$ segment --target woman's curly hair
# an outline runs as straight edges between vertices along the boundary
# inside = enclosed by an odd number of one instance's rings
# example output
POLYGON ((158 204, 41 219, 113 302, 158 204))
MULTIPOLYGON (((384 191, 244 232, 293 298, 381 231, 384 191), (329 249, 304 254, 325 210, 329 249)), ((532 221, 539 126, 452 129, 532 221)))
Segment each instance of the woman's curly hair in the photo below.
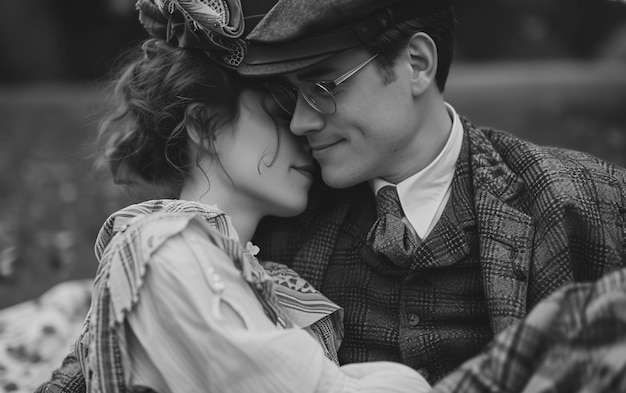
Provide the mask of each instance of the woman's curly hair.
POLYGON ((98 142, 102 149, 98 162, 99 167, 108 166, 116 183, 134 185, 143 183, 170 188, 172 192, 177 193, 195 162, 188 152, 188 129, 197 132, 203 140, 211 146, 214 132, 222 126, 235 121, 238 115, 238 101, 246 83, 232 70, 219 66, 210 60, 200 51, 172 47, 161 40, 151 38, 145 41, 113 80, 112 87, 115 100, 115 110, 103 119, 98 129, 98 142))

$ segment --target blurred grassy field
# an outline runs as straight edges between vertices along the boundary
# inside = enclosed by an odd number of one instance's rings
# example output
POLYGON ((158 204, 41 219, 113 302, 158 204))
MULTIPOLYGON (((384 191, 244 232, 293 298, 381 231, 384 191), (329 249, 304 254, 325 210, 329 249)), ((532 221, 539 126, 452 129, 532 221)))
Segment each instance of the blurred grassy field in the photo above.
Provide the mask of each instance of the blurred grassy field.
MULTIPOLYGON (((93 253, 93 243, 102 222, 111 212, 138 198, 126 195, 107 178, 93 172, 89 145, 93 140, 103 97, 96 87, 62 85, 0 89, 0 308, 38 296, 57 282, 78 278, 90 278, 95 274, 96 262, 93 253)), ((626 167, 626 64, 527 63, 501 64, 457 65, 453 67, 446 95, 458 111, 480 125, 488 125, 506 130, 537 143, 562 146, 584 151, 626 167)))

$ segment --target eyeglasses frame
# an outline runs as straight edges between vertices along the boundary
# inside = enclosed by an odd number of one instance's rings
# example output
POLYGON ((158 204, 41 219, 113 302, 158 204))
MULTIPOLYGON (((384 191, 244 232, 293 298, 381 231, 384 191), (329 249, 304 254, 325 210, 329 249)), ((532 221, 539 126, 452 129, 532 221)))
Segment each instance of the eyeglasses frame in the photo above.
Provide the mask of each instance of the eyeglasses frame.
MULTIPOLYGON (((282 85, 283 90, 296 105, 297 101, 298 95, 302 95, 306 102, 316 111, 321 114, 330 115, 336 113, 336 101, 333 92, 338 86, 356 74, 376 58, 379 54, 377 53, 367 59, 338 77, 331 81, 323 80, 307 80, 302 83, 310 83, 318 87, 327 92, 333 103, 333 108, 332 112, 326 112, 321 110, 316 104, 312 98, 302 92, 302 88, 297 88, 290 85, 282 85)), ((276 96, 271 85, 266 83, 266 86, 279 106, 290 115, 294 115, 295 107, 293 112, 284 107, 276 96)))

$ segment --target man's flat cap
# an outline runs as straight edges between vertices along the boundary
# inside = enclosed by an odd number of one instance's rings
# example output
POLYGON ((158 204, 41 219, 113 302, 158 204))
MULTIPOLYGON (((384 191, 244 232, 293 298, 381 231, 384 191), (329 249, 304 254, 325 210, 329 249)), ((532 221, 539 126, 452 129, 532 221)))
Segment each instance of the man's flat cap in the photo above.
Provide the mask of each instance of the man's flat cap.
POLYGON ((429 15, 451 7, 452 0, 279 0, 246 38, 248 42, 248 50, 245 58, 238 70, 242 75, 263 77, 296 71, 323 61, 340 51, 365 44, 392 26, 408 20, 429 15))

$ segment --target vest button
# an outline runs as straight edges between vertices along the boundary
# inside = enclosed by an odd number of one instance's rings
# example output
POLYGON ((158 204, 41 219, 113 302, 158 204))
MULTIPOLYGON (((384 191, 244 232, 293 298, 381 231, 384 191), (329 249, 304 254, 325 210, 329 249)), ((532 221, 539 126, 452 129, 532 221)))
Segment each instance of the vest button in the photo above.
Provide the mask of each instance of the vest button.
POLYGON ((410 314, 408 317, 408 319, 409 325, 414 327, 420 324, 420 319, 418 315, 414 314, 410 314))
POLYGON ((424 368, 421 368, 416 371, 424 377, 424 379, 428 380, 429 376, 429 372, 428 370, 424 368))

